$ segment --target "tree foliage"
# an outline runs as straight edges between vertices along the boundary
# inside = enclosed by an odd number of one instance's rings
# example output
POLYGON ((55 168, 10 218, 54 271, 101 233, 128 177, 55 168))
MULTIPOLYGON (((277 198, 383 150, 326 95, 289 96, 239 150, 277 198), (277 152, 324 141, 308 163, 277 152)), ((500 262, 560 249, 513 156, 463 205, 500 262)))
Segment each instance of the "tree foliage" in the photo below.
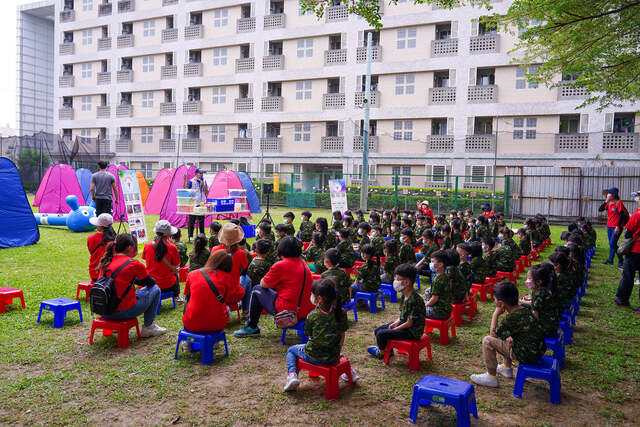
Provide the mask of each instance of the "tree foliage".
POLYGON ((49 166, 51 162, 50 156, 46 153, 42 153, 38 150, 32 149, 27 149, 20 152, 16 160, 18 169, 25 188, 30 188, 33 184, 37 185, 39 177, 43 176, 45 171, 49 166))

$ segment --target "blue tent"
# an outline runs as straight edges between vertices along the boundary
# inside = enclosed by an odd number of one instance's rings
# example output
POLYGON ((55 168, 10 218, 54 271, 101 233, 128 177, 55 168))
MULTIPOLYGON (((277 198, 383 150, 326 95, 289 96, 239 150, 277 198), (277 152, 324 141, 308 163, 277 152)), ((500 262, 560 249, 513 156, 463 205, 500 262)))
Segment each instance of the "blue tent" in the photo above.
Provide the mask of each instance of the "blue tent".
POLYGON ((256 193, 255 189, 251 180, 247 173, 243 172, 236 172, 237 175, 243 187, 246 191, 246 195, 249 208, 251 213, 261 213, 261 207, 259 199, 256 193))
POLYGON ((9 159, 2 157, 0 160, 0 248, 14 247, 30 245, 38 242, 40 237, 37 224, 24 190, 19 173, 14 163, 9 159))
POLYGON ((92 174, 88 169, 84 168, 76 169, 76 174, 86 205, 90 206, 92 201, 91 192, 90 190, 92 174))

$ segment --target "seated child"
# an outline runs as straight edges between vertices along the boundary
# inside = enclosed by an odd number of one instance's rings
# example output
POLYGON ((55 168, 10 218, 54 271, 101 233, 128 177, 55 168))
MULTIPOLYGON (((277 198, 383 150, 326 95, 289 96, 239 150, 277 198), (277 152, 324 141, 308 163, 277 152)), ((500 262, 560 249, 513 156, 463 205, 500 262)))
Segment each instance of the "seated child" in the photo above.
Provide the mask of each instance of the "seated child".
POLYGON ((402 230, 400 238, 401 246, 399 254, 399 262, 402 264, 408 263, 415 264, 416 262, 414 247, 411 243, 413 239, 413 230, 407 227, 402 230))
POLYGON ((416 225, 414 228, 414 236, 417 240, 417 244, 423 243, 422 238, 424 231, 432 229, 426 223, 425 216, 420 214, 416 216, 416 225))
POLYGON ((356 214, 355 221, 359 224, 365 222, 365 219, 363 211, 361 209, 357 209, 355 213, 356 214))
POLYGON ((432 272, 429 266, 431 254, 439 250, 440 250, 439 245, 437 244, 434 232, 430 229, 426 229, 422 235, 422 239, 424 243, 422 248, 420 252, 416 254, 416 258, 421 258, 416 265, 418 272, 421 276, 431 277, 432 272))
POLYGON ((452 231, 451 234, 452 248, 455 248, 458 244, 463 242, 462 234, 461 229, 461 221, 456 218, 451 221, 451 227, 452 231))
POLYGON ((324 264, 327 270, 322 273, 321 277, 323 278, 332 277, 336 289, 337 301, 340 307, 350 300, 350 286, 351 282, 345 271, 337 266, 340 261, 340 254, 337 248, 333 248, 326 251, 324 255, 324 264))
POLYGON ((540 234, 537 229, 538 223, 536 219, 532 218, 527 218, 524 222, 525 229, 531 243, 532 248, 537 248, 541 242, 540 238, 540 234))
POLYGON ((540 361, 546 350, 546 345, 543 332, 538 321, 529 308, 518 305, 518 287, 508 280, 495 285, 494 292, 495 309, 491 322, 490 335, 484 337, 482 344, 483 357, 487 372, 483 374, 477 374, 471 375, 471 379, 475 384, 491 387, 498 387, 497 372, 507 378, 513 378, 512 360, 516 360, 521 363, 528 364, 535 364, 540 361), (497 352, 504 357, 504 364, 497 365, 497 352), (498 326, 499 317, 506 312, 506 316, 498 326))
POLYGON ((556 251, 549 256, 549 262, 551 262, 555 269, 557 285, 556 288, 556 292, 552 294, 556 305, 557 310, 559 317, 563 314, 565 309, 571 305, 576 294, 576 289, 574 285, 574 280, 570 271, 570 261, 567 255, 560 250, 565 248, 556 248, 556 251))
POLYGON ((301 214, 302 220, 299 229, 299 237, 302 242, 311 242, 313 234, 315 228, 314 224, 309 221, 312 215, 309 211, 303 211, 301 214))
POLYGON ((519 239, 519 244, 518 244, 520 251, 521 256, 523 255, 527 256, 530 254, 531 250, 531 242, 527 233, 526 229, 522 228, 520 228, 517 232, 519 239))
POLYGON ((487 276, 487 266, 483 257, 483 248, 481 243, 476 241, 471 243, 470 246, 471 251, 470 254, 470 265, 472 273, 472 283, 476 283, 480 284, 484 283, 487 276))
POLYGON ((295 215, 291 212, 286 212, 283 216, 283 220, 285 228, 285 234, 290 236, 294 236, 295 232, 295 229, 293 225, 293 220, 295 219, 295 215))
POLYGON ((505 245, 502 245, 499 241, 495 240, 494 246, 492 251, 495 255, 496 263, 496 267, 497 271, 506 272, 512 272, 515 268, 515 260, 509 247, 505 245))
MULTIPOLYGON (((179 228, 177 228, 177 231, 172 237, 174 244, 178 250, 180 261, 180 267, 185 266, 189 260, 187 244, 181 241, 181 232, 179 228)), ((206 235, 204 239, 206 240, 206 235)), ((205 245, 206 248, 206 241, 205 245)))
POLYGON ((482 240, 482 248, 484 253, 486 253, 484 260, 485 262, 486 273, 487 277, 495 277, 497 272, 497 254, 493 250, 496 244, 495 240, 491 237, 483 237, 482 240))
POLYGON ((373 211, 370 211, 369 216, 370 217, 369 222, 372 227, 375 225, 379 225, 381 224, 380 220, 380 216, 375 210, 371 210, 373 211))
POLYGON ((342 222, 343 216, 341 212, 339 211, 334 211, 332 214, 332 220, 333 220, 331 228, 332 228, 337 232, 341 229, 343 224, 342 222))
POLYGON ((303 252, 303 256, 307 263, 313 263, 309 264, 309 268, 312 273, 316 273, 320 274, 327 270, 324 264, 325 252, 324 246, 325 238, 323 234, 319 232, 314 232, 312 240, 307 250, 303 252))
POLYGON ((349 268, 353 267, 355 260, 355 252, 353 248, 352 244, 350 240, 350 233, 349 229, 343 228, 339 232, 340 241, 336 248, 339 251, 340 257, 339 267, 344 268, 349 268))
POLYGON ((498 224, 496 220, 496 216, 494 215, 489 215, 487 218, 488 225, 491 235, 494 239, 498 236, 499 232, 499 228, 498 224))
POLYGON ((462 274, 459 268, 460 264, 460 257, 456 248, 453 248, 445 250, 448 260, 446 270, 446 274, 451 285, 452 295, 452 303, 461 303, 465 301, 468 295, 466 283, 466 279, 462 274))
POLYGON ((476 242, 478 237, 477 234, 477 228, 476 221, 472 218, 474 217, 468 217, 467 220, 467 232, 466 241, 469 242, 476 242))
POLYGON ((431 287, 425 291, 426 309, 426 317, 434 319, 448 319, 451 314, 452 308, 451 304, 453 295, 453 291, 450 277, 446 272, 446 268, 451 264, 447 253, 442 250, 434 252, 431 256, 431 268, 436 274, 432 281, 431 287))
POLYGON ((218 239, 218 235, 222 227, 220 223, 215 221, 211 223, 209 227, 210 233, 208 244, 209 249, 211 249, 215 247, 220 245, 220 243, 218 239))
POLYGON ((194 248, 190 253, 188 257, 189 267, 189 272, 203 268, 210 256, 210 252, 207 248, 207 244, 208 242, 207 237, 203 234, 198 234, 194 240, 194 248))
POLYGON ((371 241, 369 237, 369 232, 371 231, 371 227, 368 223, 364 222, 361 222, 358 226, 358 232, 359 241, 357 242, 360 248, 367 244, 371 243, 371 241))
POLYGON ((398 220, 392 220, 390 228, 390 232, 389 237, 392 237, 393 240, 396 240, 396 242, 400 242, 401 222, 398 220))
MULTIPOLYGON (((557 292, 554 268, 552 263, 544 262, 546 263, 534 265, 528 270, 527 277, 525 284, 531 292, 528 308, 530 308, 542 327, 544 336, 555 338, 557 334, 557 330, 559 325, 560 315, 558 308, 553 296, 557 292)), ((521 305, 526 306, 525 301, 521 300, 521 305)))
POLYGON ((450 225, 445 223, 440 227, 440 231, 442 235, 441 247, 439 248, 443 250, 449 249, 453 247, 453 242, 451 237, 452 231, 450 225))
POLYGON ((509 228, 505 226, 501 228, 500 233, 498 237, 501 241, 501 245, 506 246, 510 249, 514 262, 519 259, 520 255, 521 255, 519 246, 515 242, 513 239, 513 231, 509 228))
POLYGON ((426 313, 424 300, 414 289, 414 284, 417 272, 415 268, 410 264, 402 264, 395 269, 395 279, 393 283, 394 289, 402 294, 399 301, 400 315, 398 319, 391 323, 384 324, 375 329, 376 346, 368 347, 367 352, 377 359, 383 359, 388 340, 419 340, 424 334, 426 313))
POLYGON ((275 239, 274 245, 276 248, 281 238, 287 236, 288 228, 286 224, 279 224, 275 226, 276 241, 275 239))
POLYGON ((460 273, 464 279, 465 287, 465 293, 467 297, 471 290, 471 286, 473 282, 473 274, 469 260, 470 255, 471 251, 471 246, 467 243, 460 243, 456 246, 456 250, 460 259, 460 263, 458 269, 460 273))
POLYGON ((105 252, 106 246, 115 240, 116 234, 112 226, 113 220, 112 216, 106 212, 96 217, 90 218, 90 223, 96 226, 96 232, 87 238, 87 248, 90 254, 89 265, 89 275, 93 283, 100 277, 101 273, 98 266, 105 252))
POLYGON ((361 247, 361 255, 365 263, 358 269, 356 281, 350 288, 352 298, 356 292, 378 292, 381 283, 380 272, 380 266, 379 262, 374 261, 373 258, 375 255, 375 248, 370 243, 361 247))
POLYGON ((272 243, 269 239, 261 238, 256 241, 255 246, 255 255, 247 269, 247 275, 250 281, 247 282, 245 291, 245 295, 242 302, 243 312, 243 316, 247 317, 248 315, 249 305, 253 286, 259 285, 261 280, 268 273, 273 263, 268 259, 268 255, 272 252, 272 243))
POLYGON ((357 243, 358 236, 357 235, 357 229, 354 227, 353 218, 350 216, 345 215, 343 219, 343 229, 344 229, 348 230, 349 234, 349 238, 348 239, 351 244, 357 243))
POLYGON ((477 225, 476 233, 477 239, 481 240, 486 237, 493 237, 491 230, 490 230, 487 218, 483 215, 479 215, 476 220, 476 227, 477 225))
POLYGON ((383 273, 381 277, 381 283, 385 283, 388 284, 393 282, 394 273, 397 266, 400 265, 398 255, 397 242, 394 240, 385 241, 384 248, 384 254, 386 258, 383 268, 383 273))
POLYGON ((382 226, 378 224, 373 226, 373 229, 371 233, 371 242, 375 249, 375 256, 379 258, 384 257, 384 248, 385 240, 383 234, 382 226))

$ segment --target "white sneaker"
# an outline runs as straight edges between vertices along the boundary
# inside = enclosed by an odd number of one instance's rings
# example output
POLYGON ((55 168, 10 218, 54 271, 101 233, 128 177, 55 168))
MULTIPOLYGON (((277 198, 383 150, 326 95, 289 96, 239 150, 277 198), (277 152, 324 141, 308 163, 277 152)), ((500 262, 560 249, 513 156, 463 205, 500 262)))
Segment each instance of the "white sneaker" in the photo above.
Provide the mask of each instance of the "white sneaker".
MULTIPOLYGON (((358 383, 361 378, 359 376, 354 369, 351 369, 351 374, 353 383, 356 384, 358 383)), ((345 382, 348 382, 348 377, 346 373, 343 373, 340 377, 341 380, 345 382)))
POLYGON ((141 329, 141 333, 142 337, 146 337, 144 338, 158 336, 163 334, 166 332, 166 328, 159 327, 154 321, 151 325, 147 326, 143 325, 141 329))
POLYGON ((497 373, 501 375, 506 378, 512 379, 514 377, 513 372, 513 368, 506 368, 504 365, 500 364, 497 367, 497 373))
POLYGON ((470 376, 471 381, 479 385, 490 387, 498 387, 498 382, 497 378, 490 375, 490 374, 486 372, 482 374, 474 374, 470 376))
POLYGON ((183 352, 191 352, 192 350, 192 343, 188 341, 182 341, 181 346, 183 352))
POLYGON ((284 389, 285 392, 298 390, 297 389, 298 387, 300 382, 297 374, 292 372, 288 374, 287 380, 284 389))

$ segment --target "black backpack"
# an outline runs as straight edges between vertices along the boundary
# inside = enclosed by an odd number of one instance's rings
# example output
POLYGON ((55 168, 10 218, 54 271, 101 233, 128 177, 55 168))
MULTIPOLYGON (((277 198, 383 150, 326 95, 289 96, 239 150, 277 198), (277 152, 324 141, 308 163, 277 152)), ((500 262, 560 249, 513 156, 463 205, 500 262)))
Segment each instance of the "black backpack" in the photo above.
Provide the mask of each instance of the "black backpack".
POLYGON ((120 297, 118 297, 114 279, 123 268, 134 260, 130 259, 125 262, 108 276, 107 275, 108 270, 105 267, 103 274, 94 284, 90 292, 90 308, 92 312, 103 316, 113 314, 116 310, 118 306, 134 285, 131 283, 120 297))

